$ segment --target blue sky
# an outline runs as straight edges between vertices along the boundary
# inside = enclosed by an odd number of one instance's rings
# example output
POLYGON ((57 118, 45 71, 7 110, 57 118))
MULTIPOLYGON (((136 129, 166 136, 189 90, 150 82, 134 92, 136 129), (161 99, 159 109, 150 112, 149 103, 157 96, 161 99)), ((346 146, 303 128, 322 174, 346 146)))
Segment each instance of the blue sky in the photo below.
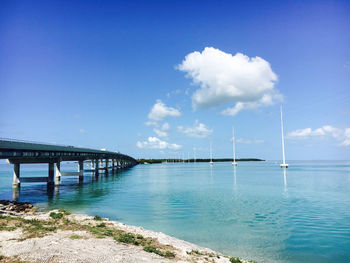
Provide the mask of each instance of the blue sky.
POLYGON ((214 157, 228 157, 232 155, 230 141, 233 125, 236 133, 237 157, 255 157, 267 159, 281 159, 281 149, 279 109, 281 103, 284 107, 287 159, 350 159, 350 1, 42 1, 2 1, 0 9, 0 137, 115 150, 140 158, 193 156, 193 148, 197 149, 197 157, 209 157, 209 143, 212 142, 214 157))

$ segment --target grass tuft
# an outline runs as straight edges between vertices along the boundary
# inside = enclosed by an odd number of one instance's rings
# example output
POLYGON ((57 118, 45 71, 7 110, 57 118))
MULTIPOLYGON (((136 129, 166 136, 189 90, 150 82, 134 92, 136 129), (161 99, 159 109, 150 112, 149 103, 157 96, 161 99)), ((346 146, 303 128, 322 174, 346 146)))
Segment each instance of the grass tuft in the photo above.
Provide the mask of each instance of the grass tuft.
POLYGON ((71 215, 71 212, 67 210, 63 209, 61 209, 57 210, 61 213, 63 213, 65 215, 71 215))
POLYGON ((174 253, 170 251, 166 251, 164 252, 158 249, 157 247, 148 245, 143 248, 143 250, 150 253, 154 253, 159 255, 163 257, 169 258, 173 258, 175 257, 175 253, 174 253))
POLYGON ((115 240, 119 242, 124 243, 137 245, 141 244, 140 243, 139 239, 138 241, 135 235, 131 233, 119 233, 119 235, 115 237, 115 240))
POLYGON ((52 212, 49 214, 52 219, 59 219, 63 218, 63 213, 58 213, 52 212))
POLYGON ((93 219, 97 221, 101 221, 102 219, 103 218, 97 215, 95 215, 93 219))
POLYGON ((169 258, 174 258, 175 257, 175 253, 174 253, 170 251, 165 251, 164 256, 164 257, 169 258))
POLYGON ((76 240, 74 239, 80 239, 84 237, 77 235, 73 235, 69 237, 71 238, 70 239, 76 240))
POLYGON ((160 250, 153 246, 146 246, 142 249, 145 251, 150 253, 154 253, 162 256, 163 254, 160 250))
POLYGON ((102 228, 106 227, 105 223, 101 223, 96 226, 102 228))
POLYGON ((232 257, 229 259, 231 263, 243 263, 240 258, 236 257, 232 257))

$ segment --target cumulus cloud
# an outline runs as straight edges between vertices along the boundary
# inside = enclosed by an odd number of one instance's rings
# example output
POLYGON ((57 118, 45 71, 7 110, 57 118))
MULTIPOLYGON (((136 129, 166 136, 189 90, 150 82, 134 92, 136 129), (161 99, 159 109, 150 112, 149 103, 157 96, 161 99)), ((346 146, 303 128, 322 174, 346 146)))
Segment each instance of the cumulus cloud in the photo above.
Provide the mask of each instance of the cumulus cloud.
POLYGON ((168 131, 170 128, 169 122, 168 124, 167 122, 165 123, 161 126, 162 131, 163 130, 164 131, 168 131))
POLYGON ((167 137, 168 135, 169 134, 165 131, 159 130, 161 129, 154 128, 153 131, 160 137, 167 137))
POLYGON ((342 132, 340 129, 327 125, 323 126, 323 127, 315 129, 314 130, 310 128, 300 129, 293 131, 287 134, 287 137, 290 138, 304 138, 318 136, 324 136, 328 135, 336 138, 340 136, 342 132))
POLYGON ((157 128, 158 124, 158 123, 154 121, 148 121, 144 123, 146 124, 144 125, 151 126, 156 126, 157 128))
POLYGON ((138 148, 153 149, 166 149, 177 150, 181 148, 183 146, 176 144, 172 144, 165 141, 163 141, 156 137, 148 137, 147 141, 143 141, 143 142, 138 141, 136 145, 138 148))
POLYGON ((251 109, 263 106, 271 105, 278 101, 282 101, 282 95, 275 90, 274 86, 277 80, 277 76, 272 70, 269 63, 265 60, 259 57, 250 58, 244 54, 238 53, 233 56, 218 49, 211 47, 207 47, 201 52, 193 52, 187 55, 180 65, 176 66, 179 70, 187 73, 187 77, 192 79, 194 85, 198 85, 201 87, 195 91, 192 96, 192 103, 194 108, 208 108, 228 104, 234 104, 234 106, 222 111, 222 114, 233 115, 244 109, 251 109))
POLYGON ((287 136, 288 139, 304 139, 312 137, 331 137, 339 141, 341 146, 350 146, 350 128, 342 129, 334 127, 330 125, 325 125, 320 128, 314 129, 311 128, 299 129, 288 133, 287 136))
POLYGON ((178 132, 184 133, 185 134, 190 137, 200 138, 204 138, 212 134, 213 130, 208 128, 205 124, 201 123, 200 124, 198 120, 196 120, 193 126, 189 127, 178 126, 177 128, 178 132))
POLYGON ((169 123, 165 122, 167 123, 164 123, 164 124, 160 126, 157 124, 156 128, 153 129, 154 132, 160 137, 166 137, 168 136, 168 132, 166 132, 170 130, 170 126, 169 123))
POLYGON ((169 98, 175 95, 177 95, 181 93, 181 90, 179 89, 177 89, 173 91, 167 93, 167 97, 169 98))
POLYGON ((254 140, 248 139, 240 138, 236 140, 237 143, 244 144, 259 144, 264 143, 264 140, 254 140))
POLYGON ((176 117, 181 116, 181 112, 177 109, 171 107, 167 107, 161 100, 157 100, 157 101, 153 106, 149 114, 148 113, 148 117, 150 120, 150 124, 155 122, 163 120, 167 117, 169 116, 176 117))
POLYGON ((343 141, 341 143, 342 146, 350 146, 350 128, 346 128, 348 129, 345 129, 344 135, 345 137, 343 141))

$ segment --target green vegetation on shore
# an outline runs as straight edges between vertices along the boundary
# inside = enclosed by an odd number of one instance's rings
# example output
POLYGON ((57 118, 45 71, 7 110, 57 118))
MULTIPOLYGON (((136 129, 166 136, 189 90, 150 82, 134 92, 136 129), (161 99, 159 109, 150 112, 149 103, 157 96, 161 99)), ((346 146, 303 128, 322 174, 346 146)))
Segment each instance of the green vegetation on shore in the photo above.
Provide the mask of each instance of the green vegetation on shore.
MULTIPOLYGON (((97 215, 94 217, 78 218, 67 210, 61 209, 48 212, 44 217, 41 216, 35 217, 37 208, 28 203, 12 202, 2 200, 0 203, 6 203, 2 208, 0 212, 0 231, 13 231, 20 229, 20 234, 13 240, 22 241, 33 238, 40 238, 61 231, 83 231, 81 232, 70 232, 68 237, 72 240, 88 239, 92 237, 97 238, 113 238, 116 242, 140 247, 146 252, 153 253, 165 258, 177 261, 185 259, 180 254, 176 255, 177 249, 172 245, 160 243, 157 238, 147 237, 120 229, 118 226, 108 220, 97 215), (32 215, 32 217, 23 218, 27 215, 32 215), (14 216, 12 211, 17 210, 14 216), (9 207, 11 211, 8 211, 9 207)), ((207 262, 215 262, 214 258, 226 257, 230 262, 237 263, 247 262, 235 257, 230 257, 211 252, 195 250, 185 251, 190 257, 189 262, 203 262, 203 258, 207 262)), ((0 255, 0 262, 9 263, 23 263, 18 256, 8 257, 0 255)), ((256 261, 247 261, 251 263, 256 261)))
MULTIPOLYGON (((189 162, 194 162, 194 159, 138 159, 139 164, 145 164, 162 163, 166 163, 189 162)), ((264 161, 266 160, 255 158, 242 158, 240 159, 236 159, 237 162, 256 161, 264 161)), ((232 158, 217 158, 212 160, 214 162, 232 162, 232 158)), ((195 159, 195 162, 209 162, 210 160, 211 159, 195 159)))
MULTIPOLYGON (((142 246, 144 251, 157 254, 166 258, 175 258, 176 254, 172 251, 176 250, 171 246, 166 246, 159 243, 157 239, 142 236, 142 235, 126 232, 115 227, 112 223, 104 222, 100 216, 95 216, 90 222, 82 223, 65 217, 71 213, 65 210, 60 210, 57 212, 52 212, 49 214, 50 220, 27 219, 17 216, 6 216, 0 215, 0 231, 13 231, 18 228, 23 230, 23 236, 18 240, 23 240, 31 238, 39 238, 58 230, 85 231, 90 233, 97 238, 112 237, 116 242, 138 246, 142 246)), ((78 235, 71 235, 70 239, 80 239, 85 237, 78 235)))

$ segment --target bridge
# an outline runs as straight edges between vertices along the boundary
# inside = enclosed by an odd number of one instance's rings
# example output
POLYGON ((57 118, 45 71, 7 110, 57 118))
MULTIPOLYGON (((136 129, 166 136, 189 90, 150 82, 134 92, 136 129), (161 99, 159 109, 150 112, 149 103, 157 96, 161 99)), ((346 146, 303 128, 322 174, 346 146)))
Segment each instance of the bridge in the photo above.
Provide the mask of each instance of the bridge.
POLYGON ((7 162, 13 164, 13 188, 17 188, 20 187, 21 183, 42 182, 46 182, 48 186, 60 185, 62 175, 63 176, 79 176, 79 181, 83 181, 84 176, 84 171, 88 171, 94 173, 97 177, 103 171, 106 175, 111 170, 112 173, 117 170, 133 167, 138 163, 135 159, 127 155, 115 152, 69 146, 50 144, 46 144, 12 140, 4 139, 0 139, 0 159, 7 159, 7 162), (48 163, 48 177, 20 177, 20 164, 32 164, 35 163, 48 163), (77 172, 61 172, 61 162, 65 162, 67 161, 74 161, 78 162, 77 172), (84 163, 89 163, 90 169, 84 169, 84 163))

